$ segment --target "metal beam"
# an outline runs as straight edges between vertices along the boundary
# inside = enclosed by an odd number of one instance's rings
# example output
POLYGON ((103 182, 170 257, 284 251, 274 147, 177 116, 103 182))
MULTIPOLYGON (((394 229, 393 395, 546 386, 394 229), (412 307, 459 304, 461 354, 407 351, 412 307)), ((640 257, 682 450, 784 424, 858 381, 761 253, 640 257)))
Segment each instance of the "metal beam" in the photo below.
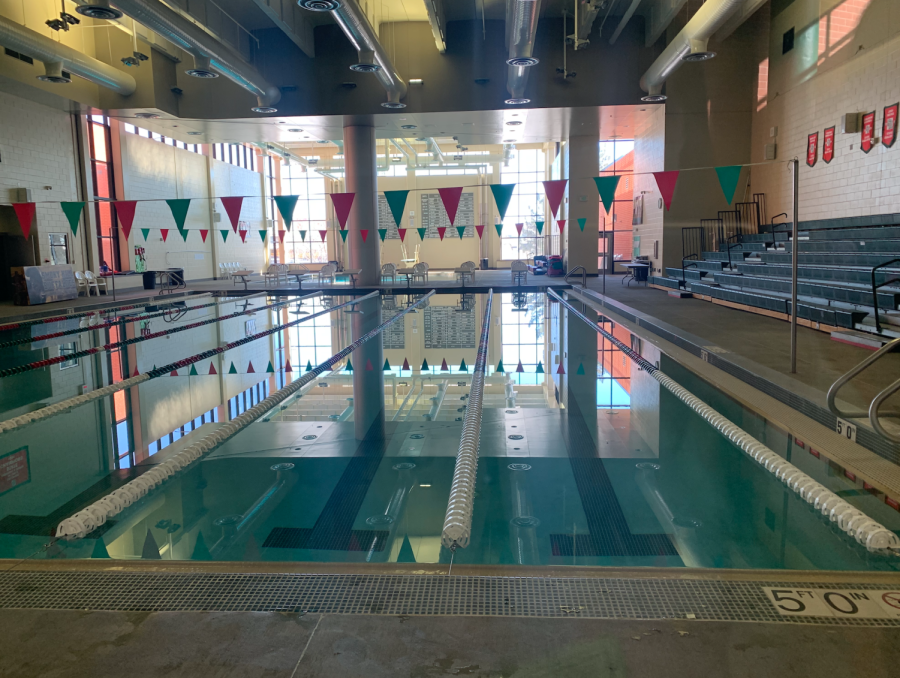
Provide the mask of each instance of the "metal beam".
POLYGON ((437 49, 443 55, 446 51, 446 37, 444 32, 444 28, 446 24, 442 0, 423 0, 428 16, 437 49))

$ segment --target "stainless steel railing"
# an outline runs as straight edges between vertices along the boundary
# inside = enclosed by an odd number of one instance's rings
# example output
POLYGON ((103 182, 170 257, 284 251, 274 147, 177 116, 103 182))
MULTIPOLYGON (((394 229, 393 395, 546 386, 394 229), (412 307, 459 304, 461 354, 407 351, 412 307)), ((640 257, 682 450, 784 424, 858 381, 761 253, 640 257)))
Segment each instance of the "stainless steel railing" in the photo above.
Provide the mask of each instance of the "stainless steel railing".
POLYGON ((568 272, 564 278, 564 282, 569 283, 569 277, 571 276, 580 270, 581 272, 582 281, 581 283, 583 288, 586 287, 586 270, 584 266, 577 266, 568 272))

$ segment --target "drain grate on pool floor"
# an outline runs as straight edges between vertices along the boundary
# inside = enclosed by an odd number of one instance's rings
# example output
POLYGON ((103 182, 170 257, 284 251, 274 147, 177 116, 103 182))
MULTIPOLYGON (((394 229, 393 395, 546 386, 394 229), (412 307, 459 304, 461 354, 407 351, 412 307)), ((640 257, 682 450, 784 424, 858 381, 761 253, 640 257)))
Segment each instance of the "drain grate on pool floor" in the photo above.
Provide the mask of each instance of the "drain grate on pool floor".
POLYGON ((384 550, 389 535, 388 531, 352 530, 344 534, 339 533, 332 535, 330 540, 312 539, 315 533, 313 528, 276 527, 272 530, 263 543, 263 548, 306 549, 351 551, 374 551, 379 552, 384 550))

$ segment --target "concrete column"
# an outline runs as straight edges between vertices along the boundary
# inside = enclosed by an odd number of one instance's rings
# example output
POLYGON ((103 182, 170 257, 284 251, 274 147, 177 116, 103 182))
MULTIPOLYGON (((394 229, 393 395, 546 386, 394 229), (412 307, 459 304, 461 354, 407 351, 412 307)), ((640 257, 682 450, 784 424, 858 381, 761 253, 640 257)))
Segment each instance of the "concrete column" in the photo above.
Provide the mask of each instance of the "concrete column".
POLYGON ((569 142, 568 175, 569 179, 568 190, 568 220, 566 226, 566 250, 565 255, 568 271, 578 266, 584 266, 588 275, 598 275, 598 245, 600 200, 594 179, 599 173, 599 138, 596 134, 587 136, 570 137, 569 142), (586 223, 583 232, 578 227, 578 218, 586 218, 586 223))
MULTIPOLYGON (((353 395, 355 434, 356 440, 378 440, 384 438, 385 415, 383 362, 384 364, 383 340, 380 334, 366 342, 352 352, 351 359, 354 368, 353 375, 353 395)), ((381 297, 365 300, 355 307, 363 313, 351 313, 352 340, 359 338, 382 323, 381 297)))
POLYGON ((361 287, 374 286, 380 284, 380 241, 377 231, 377 179, 375 133, 373 123, 368 116, 345 116, 343 120, 346 192, 356 193, 347 226, 350 232, 348 238, 349 261, 347 268, 363 270, 358 279, 361 287), (364 244, 359 233, 363 229, 369 229, 367 240, 364 244))

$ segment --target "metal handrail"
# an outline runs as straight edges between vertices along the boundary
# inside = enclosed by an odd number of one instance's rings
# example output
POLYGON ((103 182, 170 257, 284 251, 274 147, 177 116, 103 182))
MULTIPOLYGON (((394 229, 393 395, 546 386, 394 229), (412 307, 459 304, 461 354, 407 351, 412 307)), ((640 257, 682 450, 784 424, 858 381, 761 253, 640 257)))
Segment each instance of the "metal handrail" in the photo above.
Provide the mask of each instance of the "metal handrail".
POLYGON ((699 269, 698 262, 699 264, 699 256, 695 254, 692 254, 682 258, 682 278, 681 282, 683 287, 687 286, 686 285, 685 269, 690 267, 694 267, 699 269), (686 266, 685 262, 693 259, 698 261, 694 261, 686 266))
POLYGON ((582 287, 585 288, 586 286, 586 270, 584 266, 577 266, 568 272, 564 278, 564 282, 569 283, 569 277, 575 273, 580 269, 582 273, 582 287))
POLYGON ((884 268, 894 263, 900 262, 900 258, 896 258, 873 267, 871 274, 872 290, 874 312, 876 328, 879 335, 882 331, 879 316, 879 312, 877 294, 877 289, 891 283, 900 281, 900 278, 893 278, 876 285, 876 271, 880 268, 884 268))
MULTIPOLYGON (((828 391, 826 398, 828 409, 839 418, 848 419, 861 418, 870 416, 871 404, 869 411, 860 410, 847 412, 840 410, 836 404, 836 398, 839 391, 852 379, 879 360, 885 355, 894 351, 900 349, 900 337, 886 344, 880 349, 868 357, 834 382, 828 391)), ((875 397, 877 401, 881 394, 875 397)), ((886 390, 890 390, 894 384, 886 390)), ((883 416, 894 416, 892 414, 883 416)))
POLYGON ((870 405, 869 412, 869 417, 870 423, 874 430, 883 437, 895 443, 900 443, 900 435, 896 435, 889 432, 881 425, 880 419, 883 417, 900 418, 900 412, 893 412, 879 413, 879 409, 882 403, 889 397, 900 389, 900 378, 885 389, 880 392, 873 400, 870 405))
POLYGON ((736 238, 742 238, 742 234, 735 234, 726 239, 726 250, 728 257, 729 270, 732 268, 731 250, 736 247, 743 249, 743 242, 737 242, 733 244, 729 244, 730 241, 736 238))

